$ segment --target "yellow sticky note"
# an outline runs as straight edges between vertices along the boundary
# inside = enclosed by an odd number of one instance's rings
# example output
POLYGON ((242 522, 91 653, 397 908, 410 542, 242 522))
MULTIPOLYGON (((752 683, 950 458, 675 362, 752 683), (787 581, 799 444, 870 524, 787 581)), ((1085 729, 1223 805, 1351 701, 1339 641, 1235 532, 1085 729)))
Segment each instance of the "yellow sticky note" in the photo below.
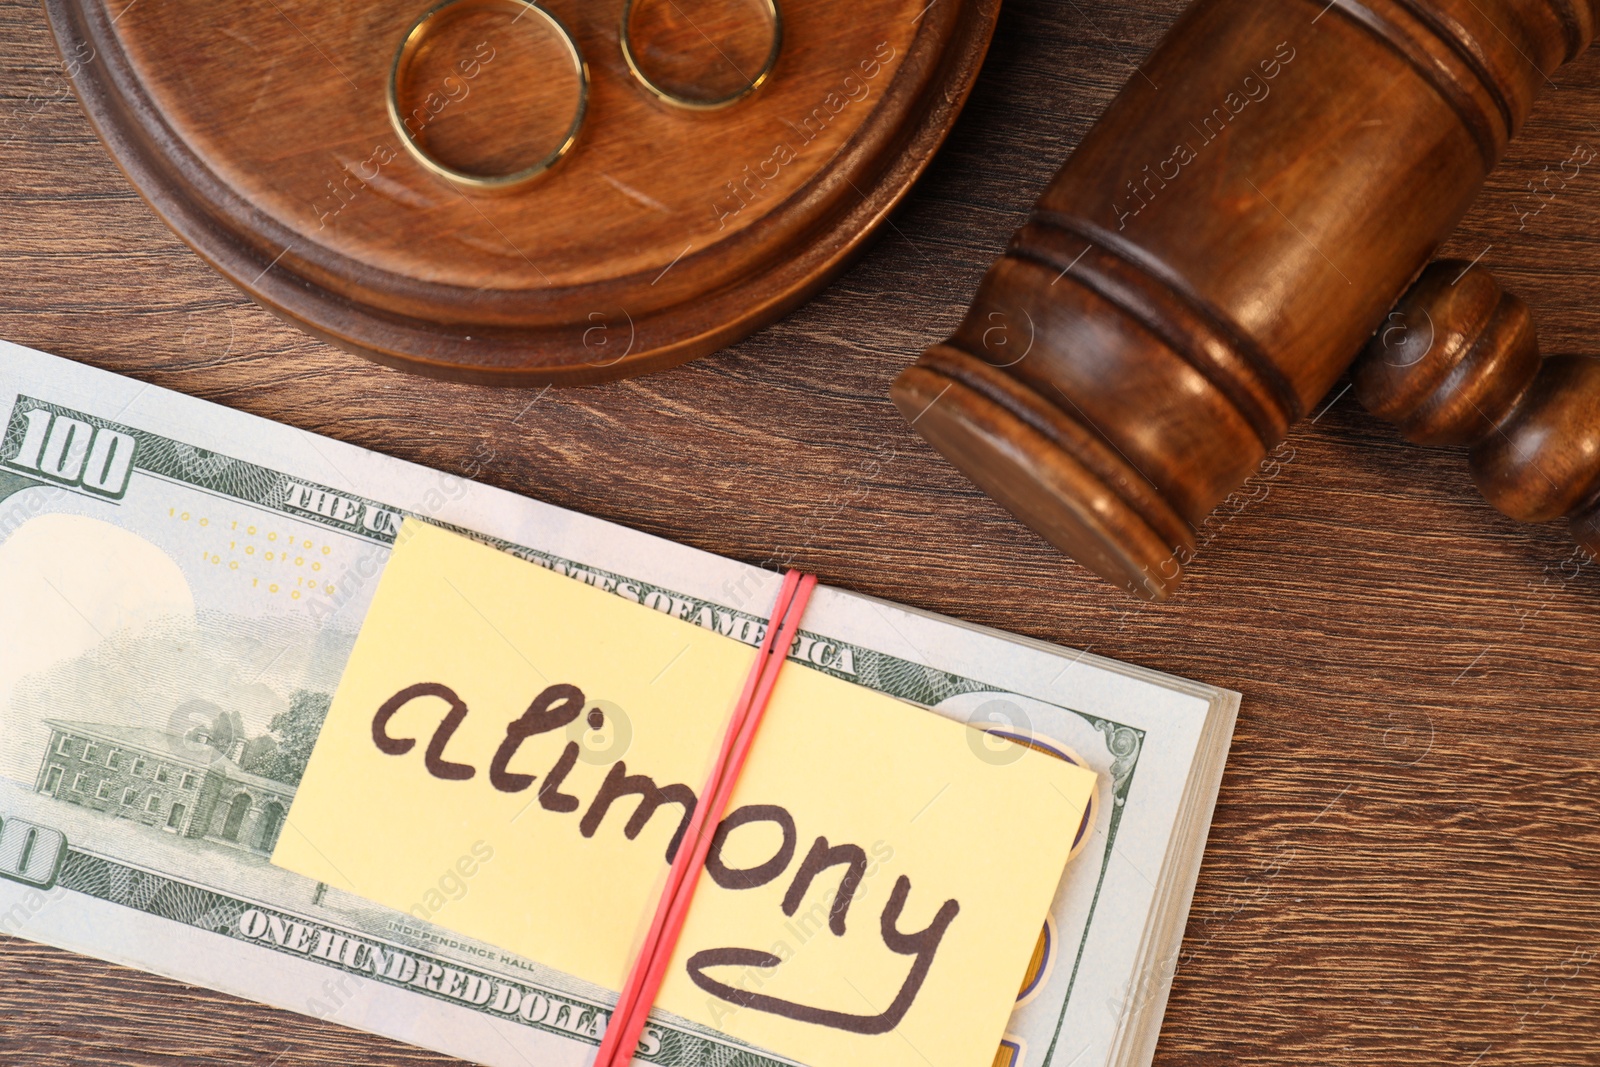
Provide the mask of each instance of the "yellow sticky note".
MULTIPOLYGON (((386 568, 272 859, 279 865, 614 990, 621 988, 664 886, 669 854, 707 775, 755 652, 751 646, 410 519, 386 568)), ((721 828, 656 1007, 815 1067, 982 1067, 991 1063, 1094 785, 1094 773, 1029 749, 1001 761, 962 724, 797 664, 786 664, 721 828)))

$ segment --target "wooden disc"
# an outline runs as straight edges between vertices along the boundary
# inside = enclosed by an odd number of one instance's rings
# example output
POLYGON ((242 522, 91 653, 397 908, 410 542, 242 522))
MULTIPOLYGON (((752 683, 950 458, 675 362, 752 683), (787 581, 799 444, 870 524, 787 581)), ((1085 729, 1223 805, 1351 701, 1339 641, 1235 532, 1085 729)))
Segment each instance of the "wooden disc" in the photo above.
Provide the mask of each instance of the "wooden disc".
MULTIPOLYGON (((982 61, 999 0, 781 0, 783 45, 768 80, 735 104, 710 110, 673 106, 632 75, 619 46, 623 1, 550 0, 542 6, 569 30, 589 69, 587 112, 573 149, 543 176, 505 192, 469 190, 433 174, 407 149, 388 113, 388 82, 400 41, 431 2, 329 4, 307 0, 160 0, 46 0, 49 17, 78 94, 107 147, 157 213, 219 271, 267 307, 329 341, 402 367, 455 378, 521 384, 594 382, 664 368, 721 348, 789 312, 840 272, 919 175, 954 121, 982 61)), ((400 106, 425 146, 458 170, 507 173, 556 147, 578 99, 578 84, 547 19, 515 19, 493 4, 449 22, 409 66, 400 106)), ((737 23, 764 11, 747 0, 680 0, 652 13, 636 0, 634 53, 686 96, 703 70, 707 98, 725 94, 736 72, 759 66, 768 26, 737 23)))

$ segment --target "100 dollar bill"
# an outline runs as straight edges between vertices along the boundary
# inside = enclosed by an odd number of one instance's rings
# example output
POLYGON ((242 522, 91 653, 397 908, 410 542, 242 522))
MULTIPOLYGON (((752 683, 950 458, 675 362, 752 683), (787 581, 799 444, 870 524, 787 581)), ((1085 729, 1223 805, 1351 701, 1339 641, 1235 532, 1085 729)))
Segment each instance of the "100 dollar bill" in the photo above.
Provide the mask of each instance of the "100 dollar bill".
MULTIPOLYGON (((343 1023, 497 1067, 586 1063, 604 1031, 615 995, 524 958, 449 933, 431 922, 472 891, 473 878, 510 842, 479 841, 405 912, 383 908, 271 866, 269 856, 401 519, 417 515, 622 596, 755 644, 778 581, 773 573, 0 342, 0 885, 0 929, 343 1023)), ((1232 694, 935 618, 834 590, 820 590, 791 656, 827 672, 1087 762, 1102 778, 1094 816, 1044 929, 997 1065, 1113 1062, 1132 1015, 1146 1010, 1150 932, 1170 896, 1168 865, 1198 863, 1197 845, 1172 853, 1208 713, 1232 694)), ((782 1060, 680 1019, 656 1012, 638 1050, 641 1061, 666 1065, 778 1063, 782 1060)), ((586 758, 614 760, 628 743, 625 719, 586 758)), ((823 924, 802 913, 789 925, 798 952, 823 924)), ((1004 759, 1012 749, 974 736, 974 759, 1004 759)), ((1038 826, 1040 836, 1077 833, 1080 827, 1038 826)), ((1186 912, 1194 874, 1176 886, 1186 912)))

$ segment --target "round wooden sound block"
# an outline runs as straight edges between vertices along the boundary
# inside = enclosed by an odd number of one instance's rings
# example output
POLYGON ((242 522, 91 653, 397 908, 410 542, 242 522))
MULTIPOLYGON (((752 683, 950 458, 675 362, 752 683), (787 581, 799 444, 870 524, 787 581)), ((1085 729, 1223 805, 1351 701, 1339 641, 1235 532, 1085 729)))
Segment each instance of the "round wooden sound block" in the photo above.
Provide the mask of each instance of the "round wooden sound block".
POLYGON ((325 4, 308 0, 45 0, 69 76, 107 148, 162 218, 220 272, 264 305, 328 341, 410 370, 504 384, 582 383, 657 370, 717 350, 788 313, 841 271, 917 178, 950 128, 979 68, 999 6, 992 0, 780 0, 782 43, 768 78, 726 107, 682 107, 659 94, 738 96, 739 79, 760 70, 772 39, 771 6, 744 0, 633 0, 632 55, 656 89, 631 70, 620 43, 624 1, 548 0, 531 19, 512 15, 515 5, 465 5, 407 58, 390 118, 390 81, 400 43, 431 2, 325 4), (572 148, 543 175, 505 190, 477 189, 435 174, 400 135, 400 116, 426 153, 461 173, 508 174, 536 163, 559 147, 582 100, 585 110, 572 148), (573 46, 587 68, 587 94, 573 64, 573 46))

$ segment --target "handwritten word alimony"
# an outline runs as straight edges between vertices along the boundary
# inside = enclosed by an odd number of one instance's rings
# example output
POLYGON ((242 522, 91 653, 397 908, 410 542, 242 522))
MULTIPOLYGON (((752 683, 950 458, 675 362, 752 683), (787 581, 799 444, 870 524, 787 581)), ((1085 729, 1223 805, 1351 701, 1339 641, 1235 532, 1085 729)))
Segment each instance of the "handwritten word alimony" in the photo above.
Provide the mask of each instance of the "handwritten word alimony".
MULTIPOLYGON (((648 775, 631 773, 623 759, 612 763, 599 789, 586 806, 580 797, 562 791, 582 752, 579 743, 570 739, 544 777, 511 770, 511 765, 525 741, 564 730, 586 713, 587 696, 573 684, 554 684, 540 692, 521 715, 507 723, 504 737, 489 761, 488 780, 495 789, 510 794, 525 792, 539 782, 536 798, 542 811, 567 816, 580 812, 578 830, 584 838, 594 838, 616 801, 636 797, 636 807, 622 828, 625 838, 634 841, 660 809, 671 804, 679 809, 679 824, 665 852, 670 864, 682 842, 697 803, 696 791, 683 782, 660 785, 648 775)), ((908 877, 899 875, 880 917, 880 936, 886 949, 913 959, 905 981, 887 1009, 875 1015, 859 1015, 801 1004, 726 984, 706 973, 710 968, 730 966, 768 970, 784 962, 780 956, 764 950, 739 947, 712 948, 693 953, 684 964, 690 979, 702 990, 728 1003, 794 1020, 869 1036, 894 1031, 913 1004, 930 970, 943 937, 961 908, 955 898, 944 901, 926 928, 910 933, 898 928, 912 886, 908 877)), ((728 813, 715 831, 704 872, 722 889, 744 891, 772 884, 788 872, 797 854, 798 829, 791 813, 779 804, 748 804, 728 813), (728 840, 741 828, 763 822, 778 828, 782 841, 769 859, 750 867, 731 868, 723 857, 728 840)), ((458 783, 475 778, 478 766, 448 758, 445 751, 470 709, 452 688, 436 682, 422 682, 402 688, 380 706, 371 722, 371 740, 386 756, 405 757, 417 746, 418 738, 392 736, 389 725, 399 711, 416 701, 442 701, 444 716, 424 749, 423 768, 436 779, 458 783)), ((854 843, 833 844, 821 834, 815 838, 790 879, 779 909, 793 918, 817 876, 833 868, 842 868, 839 890, 830 903, 829 930, 835 937, 844 937, 852 901, 868 870, 867 850, 854 843)), ((604 709, 589 705, 585 722, 596 731, 604 726, 604 709)))

